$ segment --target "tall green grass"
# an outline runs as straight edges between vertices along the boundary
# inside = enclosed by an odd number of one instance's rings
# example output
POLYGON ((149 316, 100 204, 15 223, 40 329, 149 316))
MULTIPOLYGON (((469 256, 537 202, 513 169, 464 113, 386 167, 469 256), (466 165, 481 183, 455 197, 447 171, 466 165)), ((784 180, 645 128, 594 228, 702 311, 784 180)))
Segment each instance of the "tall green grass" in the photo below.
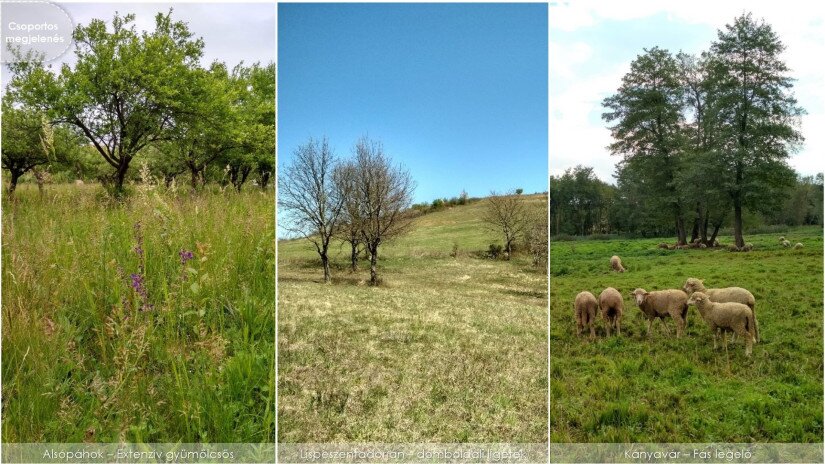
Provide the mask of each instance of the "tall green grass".
MULTIPOLYGON (((718 249, 661 250, 656 247, 662 239, 552 242, 550 274, 550 426, 552 442, 821 442, 823 430, 823 233, 820 227, 786 229, 782 234, 750 235, 746 238, 756 246, 753 252, 739 253, 718 249), (687 337, 667 336, 655 322, 651 339, 644 336, 646 323, 628 293, 638 286, 650 290, 681 288, 688 277, 703 278, 710 287, 741 286, 749 289, 755 297, 762 343, 755 345, 752 358, 746 358, 742 341, 729 345, 729 351, 713 350, 711 333, 694 308, 689 309, 687 337), (603 322, 599 321, 599 338, 593 342, 576 337, 572 303, 577 293, 585 289, 597 294, 610 285, 625 294, 622 336, 606 338, 603 322), (618 254, 629 271, 620 275, 610 270, 609 257, 618 254), (805 246, 798 250, 782 248, 778 240, 779 235, 805 246)), ((668 322, 671 332, 675 332, 672 320, 668 322)))
POLYGON ((50 185, 43 196, 26 184, 3 200, 2 287, 2 340, 3 440, 9 442, 178 442, 262 442, 274 440, 275 391, 274 352, 274 199, 271 191, 177 193, 141 187, 123 203, 109 201, 100 186, 50 185))

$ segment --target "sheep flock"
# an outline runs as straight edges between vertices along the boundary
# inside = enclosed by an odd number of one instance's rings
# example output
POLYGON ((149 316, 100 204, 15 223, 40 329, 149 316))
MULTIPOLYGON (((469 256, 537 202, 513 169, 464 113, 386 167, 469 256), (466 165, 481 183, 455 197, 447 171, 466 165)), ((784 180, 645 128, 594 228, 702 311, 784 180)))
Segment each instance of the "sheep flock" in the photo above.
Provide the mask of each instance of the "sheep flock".
MULTIPOLYGON (((759 329, 755 308, 756 300, 750 291, 741 287, 707 288, 701 278, 689 277, 681 288, 648 291, 640 287, 626 293, 639 309, 647 321, 646 337, 651 338, 653 323, 659 321, 662 329, 667 335, 671 335, 667 320, 673 321, 677 338, 685 337, 689 310, 692 306, 710 330, 713 340, 714 350, 721 335, 724 347, 727 351, 727 334, 731 332, 733 341, 738 337, 744 341, 746 357, 751 355, 754 344, 760 342, 759 329)), ((577 295, 573 304, 576 324, 576 334, 581 337, 583 331, 589 331, 591 341, 596 337, 597 314, 602 316, 608 338, 614 331, 617 336, 621 336, 621 322, 624 311, 624 297, 616 288, 607 287, 597 297, 589 291, 582 291, 577 295)), ((610 257, 610 269, 615 272, 627 272, 619 256, 610 257)), ((801 243, 792 246, 784 237, 780 237, 780 244, 784 247, 798 249, 802 247, 801 243)), ((661 243, 657 248, 670 248, 665 244, 661 243)), ((746 244, 747 251, 752 250, 752 244, 746 244)))

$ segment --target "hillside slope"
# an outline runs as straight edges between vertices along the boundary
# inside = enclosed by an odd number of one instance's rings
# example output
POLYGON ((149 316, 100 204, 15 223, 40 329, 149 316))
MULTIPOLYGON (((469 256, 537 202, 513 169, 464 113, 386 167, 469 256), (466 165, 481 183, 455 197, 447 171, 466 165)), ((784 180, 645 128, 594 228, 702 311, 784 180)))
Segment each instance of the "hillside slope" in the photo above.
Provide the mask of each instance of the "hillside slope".
MULTIPOLYGON (((416 217, 409 233, 380 247, 380 256, 390 258, 412 256, 447 256, 452 250, 454 244, 458 244, 460 251, 466 252, 485 251, 491 242, 501 244, 502 238, 482 221, 486 201, 482 199, 466 205, 450 207, 416 217)), ((294 259, 317 259, 317 255, 312 244, 305 239, 279 240, 278 252, 280 257, 287 260, 294 259)), ((331 246, 333 260, 348 261, 350 252, 348 244, 335 241, 331 246)), ((523 195, 527 207, 533 209, 547 208, 547 196, 542 194, 523 195)))
MULTIPOLYGON (((418 217, 410 233, 381 249, 380 273, 386 285, 368 287, 368 270, 349 272, 347 246, 334 251, 333 285, 322 284, 322 272, 309 242, 303 241, 279 242, 279 440, 283 442, 545 442, 547 434, 547 278, 544 270, 533 267, 525 256, 506 262, 477 257, 496 236, 484 229, 479 219, 484 204, 480 202, 418 217), (454 243, 459 243, 459 257, 449 257, 454 243)), ((541 203, 531 196, 527 201, 541 203)))

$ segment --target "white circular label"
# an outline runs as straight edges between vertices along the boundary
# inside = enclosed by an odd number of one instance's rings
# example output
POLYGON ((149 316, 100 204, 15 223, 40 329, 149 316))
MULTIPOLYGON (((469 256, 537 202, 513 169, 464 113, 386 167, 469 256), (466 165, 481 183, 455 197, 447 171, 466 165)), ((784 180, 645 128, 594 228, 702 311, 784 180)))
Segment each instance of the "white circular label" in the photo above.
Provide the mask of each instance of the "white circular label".
POLYGON ((57 5, 42 1, 16 1, 12 0, 0 2, 0 38, 2 42, 2 52, 0 56, 3 63, 10 63, 16 61, 21 57, 25 58, 29 53, 33 53, 44 61, 49 61, 57 58, 67 51, 72 42, 73 22, 67 13, 57 5))

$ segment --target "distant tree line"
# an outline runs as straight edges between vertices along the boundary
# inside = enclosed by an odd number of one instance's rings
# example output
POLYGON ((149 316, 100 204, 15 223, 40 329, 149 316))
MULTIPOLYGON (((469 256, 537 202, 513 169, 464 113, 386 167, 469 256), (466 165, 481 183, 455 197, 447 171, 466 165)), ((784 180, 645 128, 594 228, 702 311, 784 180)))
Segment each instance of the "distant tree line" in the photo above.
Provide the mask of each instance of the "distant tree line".
POLYGON ((551 181, 551 221, 554 233, 589 233, 610 231, 675 235, 678 245, 695 238, 710 246, 723 225, 732 223, 735 246, 744 247, 743 222, 746 212, 763 215, 769 221, 778 214, 786 198, 796 189, 821 188, 821 179, 798 179, 786 160, 801 144, 804 138, 798 131, 798 119, 803 113, 792 93, 793 82, 781 57, 785 47, 768 24, 754 20, 751 14, 742 14, 720 32, 708 50, 696 56, 683 53, 673 54, 658 47, 647 49, 632 62, 617 91, 603 101, 604 114, 613 138, 610 151, 621 158, 617 165, 617 184, 614 188, 593 179, 592 170, 578 167, 551 181))
MULTIPOLYGON (((648 199, 644 192, 622 183, 611 185, 599 179, 591 167, 577 166, 567 170, 561 175, 550 177, 550 233, 555 236, 567 235, 576 236, 607 234, 631 236, 662 237, 673 233, 672 216, 667 212, 647 205, 648 199)), ((823 173, 813 176, 796 175, 789 186, 780 191, 782 198, 776 207, 766 211, 754 211, 744 216, 744 223, 753 230, 766 225, 798 226, 803 225, 823 225, 823 173)), ((689 216, 687 237, 691 241, 702 238, 702 232, 710 240, 717 238, 722 229, 732 227, 732 214, 689 216)))
POLYGON ((97 18, 73 31, 75 63, 53 71, 36 54, 18 55, 16 62, 8 64, 13 76, 3 99, 3 166, 11 175, 9 190, 13 191, 20 177, 27 172, 46 169, 67 179, 97 179, 116 195, 123 193, 126 182, 136 174, 132 168, 135 161, 145 164, 169 186, 182 175, 193 190, 212 180, 240 189, 251 178, 264 189, 269 185, 274 171, 275 135, 275 64, 229 67, 217 61, 205 67, 200 64, 204 45, 202 39, 193 37, 186 23, 173 20, 170 12, 156 14, 154 31, 136 31, 134 15, 115 15, 110 24, 97 18))

